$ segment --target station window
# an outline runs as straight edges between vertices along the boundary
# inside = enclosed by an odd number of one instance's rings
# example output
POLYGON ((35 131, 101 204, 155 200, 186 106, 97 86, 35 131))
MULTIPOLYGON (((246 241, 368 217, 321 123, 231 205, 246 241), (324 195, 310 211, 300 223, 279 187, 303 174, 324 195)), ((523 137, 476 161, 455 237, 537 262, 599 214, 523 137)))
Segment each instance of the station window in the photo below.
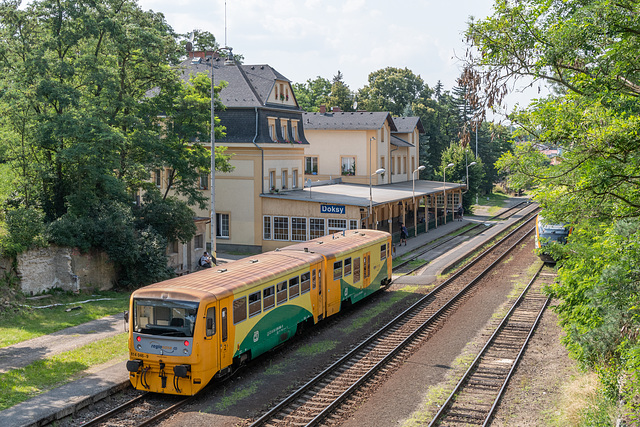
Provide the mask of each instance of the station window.
POLYGON ((204 248, 204 238, 203 234, 198 234, 200 235, 196 235, 194 239, 194 248, 196 249, 200 249, 204 248))
POLYGON ((386 244, 382 245, 381 244, 380 251, 380 258, 381 260, 385 260, 387 256, 386 244))
POLYGON ((161 187, 162 181, 162 176, 161 169, 156 169, 155 172, 155 185, 159 188, 161 187))
POLYGON ((206 190, 210 187, 208 186, 209 180, 209 175, 205 173, 201 173, 200 176, 200 181, 199 188, 202 190, 206 190))
POLYGON ((358 225, 359 221, 357 220, 349 220, 349 228, 350 230, 354 230, 359 228, 358 225))
POLYGON ((352 157, 341 157, 341 171, 342 175, 354 176, 356 173, 356 158, 351 156, 352 157))
POLYGON ((285 281, 281 282, 276 285, 277 299, 277 304, 279 305, 287 301, 287 283, 288 282, 285 281))
POLYGON ((352 268, 351 262, 351 258, 348 258, 344 260, 344 275, 345 277, 351 275, 351 266, 352 268))
POLYGON ((276 179, 275 176, 275 171, 269 171, 269 189, 271 190, 275 190, 276 179))
POLYGON ((265 312, 275 306, 275 299, 274 286, 270 286, 270 287, 264 289, 263 292, 263 302, 264 308, 263 308, 265 312))
POLYGON ((259 291, 257 292, 251 293, 249 296, 249 317, 251 317, 261 313, 261 292, 259 291))
POLYGON ((294 188, 294 189, 298 187, 298 171, 297 169, 293 169, 292 174, 292 188, 294 188))
POLYGON ((309 229, 310 239, 314 239, 325 235, 325 219, 321 218, 310 218, 309 223, 309 229))
POLYGON ((234 325, 246 320, 247 316, 247 301, 246 297, 242 297, 233 301, 233 321, 234 325))
POLYGON ((342 278, 342 261, 336 261, 338 262, 334 262, 334 268, 333 266, 334 275, 333 273, 334 279, 334 280, 338 280, 342 278))
POLYGON ((218 237, 229 238, 230 234, 230 230, 229 225, 230 217, 228 213, 216 213, 216 236, 218 237))
POLYGON ((318 157, 305 157, 305 174, 311 175, 313 174, 317 174, 318 170, 318 157))
POLYGON ((271 240, 272 236, 271 223, 271 217, 269 216, 264 216, 263 219, 263 240, 271 240))
POLYGON ((360 281, 360 257, 353 259, 353 282, 354 284, 360 281))
POLYGON ((294 141, 299 141, 298 130, 298 128, 297 123, 293 122, 292 122, 291 126, 291 130, 292 136, 294 141))
POLYGON ((291 241, 297 241, 301 242, 307 240, 306 222, 306 218, 298 217, 291 217, 291 241))
POLYGON ((301 283, 300 289, 301 287, 301 293, 303 294, 310 291, 310 281, 311 283, 310 276, 310 272, 305 272, 307 273, 303 273, 300 277, 301 283))
POLYGON ((296 276, 290 279, 289 280, 289 299, 291 299, 295 298, 299 295, 300 291, 299 282, 299 278, 300 277, 296 276))
POLYGON ((287 189, 288 185, 288 171, 287 169, 283 169, 281 172, 281 188, 283 189, 287 189))
POLYGON ((274 227, 274 240, 285 240, 283 241, 289 240, 289 217, 274 217, 273 220, 274 224, 273 229, 274 227))

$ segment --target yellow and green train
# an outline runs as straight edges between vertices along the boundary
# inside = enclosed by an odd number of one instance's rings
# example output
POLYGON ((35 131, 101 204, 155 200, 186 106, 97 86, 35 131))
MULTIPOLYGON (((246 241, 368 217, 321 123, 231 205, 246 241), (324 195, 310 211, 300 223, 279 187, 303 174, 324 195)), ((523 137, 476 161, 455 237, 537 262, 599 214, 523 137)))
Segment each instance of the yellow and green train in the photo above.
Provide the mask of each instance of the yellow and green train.
POLYGON ((183 395, 194 395, 214 378, 223 377, 244 363, 284 343, 301 330, 339 312, 347 305, 361 300, 391 283, 391 234, 373 230, 350 230, 235 261, 220 266, 157 283, 137 290, 130 296, 129 341, 130 359, 126 364, 134 388, 160 393, 183 395))

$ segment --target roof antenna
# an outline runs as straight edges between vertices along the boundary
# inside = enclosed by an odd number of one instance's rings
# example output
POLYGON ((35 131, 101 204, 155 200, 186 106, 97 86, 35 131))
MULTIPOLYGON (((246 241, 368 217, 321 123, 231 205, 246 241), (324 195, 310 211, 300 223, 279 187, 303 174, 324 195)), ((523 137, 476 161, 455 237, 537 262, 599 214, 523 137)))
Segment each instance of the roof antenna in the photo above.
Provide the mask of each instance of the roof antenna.
POLYGON ((227 39, 227 4, 226 0, 225 1, 224 17, 225 23, 225 46, 228 46, 227 39))

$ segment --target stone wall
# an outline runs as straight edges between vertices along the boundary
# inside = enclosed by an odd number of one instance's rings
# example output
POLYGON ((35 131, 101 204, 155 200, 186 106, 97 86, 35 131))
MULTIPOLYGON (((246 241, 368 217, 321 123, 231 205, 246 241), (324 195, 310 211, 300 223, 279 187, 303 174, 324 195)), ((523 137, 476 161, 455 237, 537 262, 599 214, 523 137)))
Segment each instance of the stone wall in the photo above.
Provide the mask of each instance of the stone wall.
POLYGON ((95 252, 83 254, 74 249, 64 247, 50 246, 51 247, 30 250, 19 255, 17 261, 17 271, 21 281, 21 288, 24 293, 32 295, 46 291, 52 288, 59 288, 69 291, 74 291, 98 289, 102 290, 111 289, 115 278, 115 271, 106 254, 95 252))

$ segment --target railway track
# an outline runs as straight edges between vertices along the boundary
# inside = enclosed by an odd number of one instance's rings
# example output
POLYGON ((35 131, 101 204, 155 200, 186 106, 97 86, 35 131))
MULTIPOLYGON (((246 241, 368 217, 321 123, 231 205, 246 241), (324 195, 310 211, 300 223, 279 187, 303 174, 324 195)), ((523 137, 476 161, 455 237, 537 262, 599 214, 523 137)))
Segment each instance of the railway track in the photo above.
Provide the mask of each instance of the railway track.
POLYGON ((189 403, 193 400, 193 396, 187 398, 176 396, 159 395, 151 393, 143 393, 130 399, 107 412, 81 424, 84 427, 111 426, 134 426, 139 427, 148 426, 168 416, 183 406, 189 403))
POLYGON ((428 426, 430 427, 443 426, 484 426, 488 425, 500 399, 548 303, 548 298, 542 294, 542 287, 552 281, 556 274, 541 273, 544 267, 542 265, 464 375, 428 426))
POLYGON ((512 250, 531 234, 534 229, 532 216, 493 247, 482 254, 363 342, 359 345, 255 421, 252 426, 304 425, 311 426, 325 422, 330 423, 329 417, 358 390, 371 379, 408 355, 432 335, 468 296, 478 282, 512 250))
POLYGON ((426 254, 431 252, 438 248, 445 246, 454 246, 463 242, 482 233, 489 228, 492 221, 503 220, 508 219, 526 207, 530 206, 530 202, 522 202, 492 217, 488 218, 486 222, 479 223, 470 228, 466 229, 459 234, 436 241, 419 248, 411 253, 403 262, 399 263, 393 267, 393 274, 411 274, 429 262, 423 259, 420 265, 415 266, 415 261, 426 254))

